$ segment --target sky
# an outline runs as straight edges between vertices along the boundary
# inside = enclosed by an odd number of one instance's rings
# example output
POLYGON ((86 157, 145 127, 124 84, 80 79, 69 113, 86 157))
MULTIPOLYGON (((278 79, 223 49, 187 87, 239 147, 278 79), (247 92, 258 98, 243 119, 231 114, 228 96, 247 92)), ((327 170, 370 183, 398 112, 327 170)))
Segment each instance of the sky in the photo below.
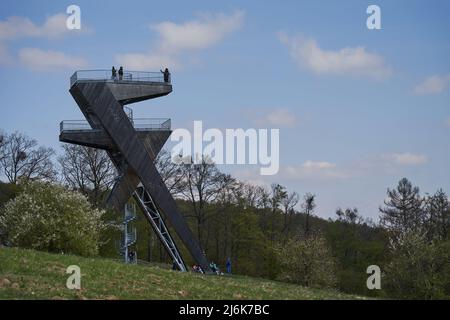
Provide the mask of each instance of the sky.
POLYGON ((301 194, 308 192, 316 194, 318 217, 333 217, 336 208, 357 207, 362 215, 376 221, 388 187, 393 188, 402 177, 407 177, 425 193, 433 193, 440 187, 450 193, 450 2, 406 0, 390 1, 213 1, 15 1, 0 1, 0 129, 7 132, 20 131, 61 153, 58 127, 61 120, 84 119, 69 91, 69 77, 78 69, 108 69, 122 64, 126 70, 156 71, 167 66, 172 72, 173 92, 168 96, 132 105, 135 117, 172 118, 172 128, 192 128, 193 120, 202 120, 204 128, 276 128, 280 130, 280 168, 277 175, 261 177, 258 166, 242 165, 225 165, 220 168, 240 179, 268 186, 275 182, 301 194), (81 30, 70 30, 66 28, 67 7, 73 4, 81 9, 81 30), (381 30, 369 30, 366 25, 368 5, 378 5, 381 13, 381 30))

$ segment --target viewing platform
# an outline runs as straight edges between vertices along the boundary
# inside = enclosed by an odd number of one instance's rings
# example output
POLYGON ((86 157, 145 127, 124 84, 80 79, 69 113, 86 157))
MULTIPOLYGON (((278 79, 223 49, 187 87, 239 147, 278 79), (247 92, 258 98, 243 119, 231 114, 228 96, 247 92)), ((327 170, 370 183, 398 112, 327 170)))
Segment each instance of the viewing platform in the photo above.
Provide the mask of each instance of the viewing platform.
POLYGON ((125 70, 121 77, 117 72, 114 76, 111 70, 100 69, 96 70, 78 70, 70 77, 70 91, 75 92, 77 88, 81 90, 83 88, 90 88, 89 90, 99 91, 99 85, 109 88, 115 99, 123 105, 137 102, 164 96, 172 92, 171 78, 170 75, 165 79, 164 74, 160 72, 132 71, 125 70))
POLYGON ((77 82, 96 82, 127 83, 149 83, 166 84, 170 85, 170 81, 164 83, 164 78, 163 73, 159 72, 131 71, 125 71, 121 78, 117 73, 114 78, 111 70, 101 69, 96 69, 92 70, 79 70, 74 72, 70 79, 70 88, 77 82))
MULTIPOLYGON (((135 119, 130 119, 133 126, 136 131, 171 131, 171 119, 165 118, 137 118, 135 119)), ((70 132, 91 132, 93 131, 101 133, 102 129, 93 129, 87 120, 64 120, 60 122, 60 134, 70 132)))
MULTIPOLYGON (((103 128, 92 128, 89 122, 85 120, 65 120, 60 123, 60 130, 59 141, 64 142, 108 150, 112 148, 113 146, 109 137, 103 128)), ((163 145, 171 133, 171 120, 167 118, 141 118, 129 119, 134 128, 139 139, 143 140, 146 143, 150 142, 158 145, 158 148, 163 145)))

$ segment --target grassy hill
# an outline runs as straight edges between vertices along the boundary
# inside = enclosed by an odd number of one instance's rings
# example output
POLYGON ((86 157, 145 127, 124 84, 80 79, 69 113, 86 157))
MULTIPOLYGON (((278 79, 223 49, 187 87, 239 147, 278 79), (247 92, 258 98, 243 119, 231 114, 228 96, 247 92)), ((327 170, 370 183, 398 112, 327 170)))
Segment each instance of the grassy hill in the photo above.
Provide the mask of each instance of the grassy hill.
POLYGON ((0 248, 0 299, 360 299, 364 297, 347 295, 331 290, 312 289, 279 282, 241 276, 207 276, 191 273, 184 273, 168 270, 154 266, 127 265, 111 260, 98 258, 94 259, 68 255, 59 255, 30 250, 10 248, 0 248), (68 275, 65 269, 70 265, 78 265, 81 269, 81 290, 68 290, 65 285, 68 275))

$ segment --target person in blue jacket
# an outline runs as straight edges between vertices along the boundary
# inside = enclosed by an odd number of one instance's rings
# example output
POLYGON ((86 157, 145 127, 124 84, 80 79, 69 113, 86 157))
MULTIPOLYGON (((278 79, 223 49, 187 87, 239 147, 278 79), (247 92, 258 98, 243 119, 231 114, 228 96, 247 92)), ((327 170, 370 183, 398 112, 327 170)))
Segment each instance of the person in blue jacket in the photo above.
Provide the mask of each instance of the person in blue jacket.
POLYGON ((232 266, 230 257, 228 257, 226 263, 226 272, 229 274, 231 274, 231 268, 232 266))

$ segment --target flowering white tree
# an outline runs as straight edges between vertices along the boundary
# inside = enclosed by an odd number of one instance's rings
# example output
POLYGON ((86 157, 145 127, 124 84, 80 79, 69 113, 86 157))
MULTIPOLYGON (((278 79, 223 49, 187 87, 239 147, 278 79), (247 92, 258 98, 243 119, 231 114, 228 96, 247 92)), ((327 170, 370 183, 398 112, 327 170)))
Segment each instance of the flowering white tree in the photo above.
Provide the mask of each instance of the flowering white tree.
POLYGON ((13 246, 62 253, 60 252, 89 256, 97 255, 100 243, 100 233, 107 225, 101 220, 105 211, 93 208, 85 196, 77 192, 70 191, 59 185, 41 182, 29 182, 17 197, 9 201, 0 212, 0 232, 6 235, 8 243, 13 246))
POLYGON ((323 236, 318 233, 313 233, 308 236, 296 239, 292 239, 283 246, 278 249, 281 269, 280 280, 291 282, 306 286, 315 287, 335 287, 337 283, 336 272, 336 264, 326 240, 323 236))

